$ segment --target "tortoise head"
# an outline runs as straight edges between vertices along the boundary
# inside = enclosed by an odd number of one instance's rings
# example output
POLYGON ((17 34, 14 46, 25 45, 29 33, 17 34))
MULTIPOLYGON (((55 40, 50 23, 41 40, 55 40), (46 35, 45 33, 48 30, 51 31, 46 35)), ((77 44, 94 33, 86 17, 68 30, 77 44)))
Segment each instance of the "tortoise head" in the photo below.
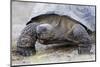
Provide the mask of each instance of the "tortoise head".
POLYGON ((41 24, 37 26, 36 29, 37 34, 39 39, 48 39, 53 37, 53 31, 54 27, 50 24, 41 24))

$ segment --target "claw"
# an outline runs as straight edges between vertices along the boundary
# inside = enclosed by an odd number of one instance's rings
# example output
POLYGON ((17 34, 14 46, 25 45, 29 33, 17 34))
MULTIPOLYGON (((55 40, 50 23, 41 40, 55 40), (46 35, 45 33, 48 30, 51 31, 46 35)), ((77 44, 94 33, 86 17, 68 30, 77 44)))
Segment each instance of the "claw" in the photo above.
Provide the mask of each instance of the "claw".
POLYGON ((27 56, 35 55, 36 54, 36 50, 35 49, 27 48, 23 48, 25 47, 21 48, 23 47, 17 49, 21 49, 17 51, 18 55, 27 56))
POLYGON ((92 49, 89 47, 79 47, 78 50, 78 54, 91 54, 90 50, 92 49))

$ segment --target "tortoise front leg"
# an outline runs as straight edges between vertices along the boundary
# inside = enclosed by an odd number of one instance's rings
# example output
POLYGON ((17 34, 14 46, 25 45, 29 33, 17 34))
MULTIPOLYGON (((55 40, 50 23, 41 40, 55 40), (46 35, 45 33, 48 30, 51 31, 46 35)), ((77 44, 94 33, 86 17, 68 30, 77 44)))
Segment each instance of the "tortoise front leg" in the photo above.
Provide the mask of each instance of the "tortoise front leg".
POLYGON ((36 29, 35 29, 38 24, 36 23, 31 23, 27 25, 22 32, 17 42, 17 53, 20 55, 25 56, 29 56, 35 54, 36 54, 35 44, 37 39, 36 29))
POLYGON ((74 26, 73 33, 75 40, 79 42, 80 43, 78 49, 78 53, 81 54, 90 54, 91 47, 92 41, 91 43, 91 39, 88 33, 85 28, 81 25, 78 24, 74 26))

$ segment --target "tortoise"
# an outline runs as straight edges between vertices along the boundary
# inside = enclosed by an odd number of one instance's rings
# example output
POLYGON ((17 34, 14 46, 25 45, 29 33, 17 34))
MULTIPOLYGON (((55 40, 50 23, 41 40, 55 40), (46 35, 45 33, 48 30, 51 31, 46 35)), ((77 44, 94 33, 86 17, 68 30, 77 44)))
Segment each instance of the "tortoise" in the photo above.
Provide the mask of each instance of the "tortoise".
POLYGON ((78 45, 78 47, 77 49, 79 54, 90 54, 91 47, 92 41, 91 34, 95 32, 95 7, 93 6, 80 6, 76 5, 76 6, 71 5, 67 5, 51 4, 40 3, 36 4, 33 10, 31 18, 26 25, 26 26, 22 31, 17 42, 17 53, 23 56, 27 56, 34 55, 36 54, 36 50, 35 45, 36 41, 37 41, 42 44, 46 45, 51 44, 74 44, 78 45))

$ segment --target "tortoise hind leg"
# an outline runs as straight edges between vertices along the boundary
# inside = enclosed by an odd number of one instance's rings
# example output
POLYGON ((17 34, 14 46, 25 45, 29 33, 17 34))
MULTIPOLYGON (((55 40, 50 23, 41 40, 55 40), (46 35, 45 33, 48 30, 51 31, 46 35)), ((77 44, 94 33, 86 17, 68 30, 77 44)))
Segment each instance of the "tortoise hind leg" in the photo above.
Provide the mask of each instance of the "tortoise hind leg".
POLYGON ((19 37, 18 41, 17 42, 17 53, 20 55, 25 56, 29 56, 35 54, 36 54, 35 44, 37 39, 36 30, 35 29, 38 24, 36 23, 31 23, 27 25, 23 30, 20 36, 19 37))
POLYGON ((77 25, 74 26, 73 33, 75 40, 79 41, 80 45, 79 43, 78 52, 80 54, 90 54, 91 52, 90 53, 91 47, 91 39, 89 35, 85 29, 82 25, 77 24, 77 25))

